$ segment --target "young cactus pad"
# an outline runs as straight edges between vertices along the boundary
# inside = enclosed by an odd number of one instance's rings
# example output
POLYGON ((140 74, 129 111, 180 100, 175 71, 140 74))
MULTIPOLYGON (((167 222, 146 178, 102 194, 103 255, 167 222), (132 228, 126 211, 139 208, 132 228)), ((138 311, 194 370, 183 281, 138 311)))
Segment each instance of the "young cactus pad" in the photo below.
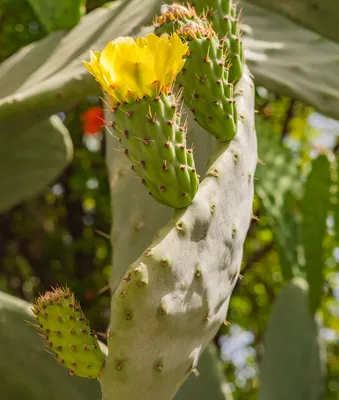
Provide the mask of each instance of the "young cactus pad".
MULTIPOLYGON (((167 25, 178 25, 177 33, 188 43, 189 49, 186 59, 185 65, 178 77, 178 83, 185 88, 183 93, 185 104, 193 113, 197 122, 206 130, 221 141, 229 141, 235 136, 237 128, 237 113, 235 101, 233 97, 233 84, 229 81, 229 77, 227 53, 227 47, 224 42, 220 42, 213 30, 196 17, 183 25, 172 21, 172 17, 173 11, 167 11, 168 14, 163 14, 157 25, 156 32, 161 33, 168 29, 167 25)), ((176 18, 180 18, 180 13, 176 18)))
POLYGON ((191 204, 199 185, 199 178, 194 164, 193 151, 186 148, 186 127, 181 121, 181 113, 179 101, 179 96, 175 97, 172 93, 173 81, 184 64, 183 56, 188 48, 175 33, 170 36, 166 34, 158 37, 152 33, 143 38, 137 38, 135 42, 132 38, 120 38, 109 43, 102 52, 92 52, 90 62, 85 62, 85 66, 100 84, 107 95, 113 115, 113 121, 109 125, 118 141, 124 146, 124 152, 132 164, 132 168, 153 197, 159 202, 175 208, 183 208, 191 204))
POLYGON ((38 324, 36 327, 46 343, 46 346, 59 363, 70 369, 70 373, 79 376, 91 379, 99 376, 104 364, 104 355, 100 349, 96 335, 92 332, 79 304, 75 300, 74 295, 68 290, 59 287, 50 291, 39 297, 33 307, 33 313, 36 317, 38 324))
POLYGON ((198 13, 203 13, 204 17, 211 23, 214 30, 218 35, 220 39, 224 41, 227 48, 229 57, 231 62, 229 70, 229 81, 235 83, 241 78, 245 64, 243 46, 239 25, 239 21, 240 17, 237 13, 237 4, 231 0, 208 0, 208 7, 205 0, 194 0, 194 4, 195 8, 198 13))

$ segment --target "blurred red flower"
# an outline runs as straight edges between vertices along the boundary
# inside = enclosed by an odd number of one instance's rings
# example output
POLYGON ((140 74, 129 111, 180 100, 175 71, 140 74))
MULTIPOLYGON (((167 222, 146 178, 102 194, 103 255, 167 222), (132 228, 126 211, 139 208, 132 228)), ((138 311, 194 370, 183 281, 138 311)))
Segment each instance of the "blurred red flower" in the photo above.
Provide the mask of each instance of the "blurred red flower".
POLYGON ((104 115, 103 110, 98 106, 93 106, 87 110, 83 113, 82 113, 80 117, 82 121, 83 130, 84 134, 89 135, 98 135, 101 133, 105 126, 104 115))

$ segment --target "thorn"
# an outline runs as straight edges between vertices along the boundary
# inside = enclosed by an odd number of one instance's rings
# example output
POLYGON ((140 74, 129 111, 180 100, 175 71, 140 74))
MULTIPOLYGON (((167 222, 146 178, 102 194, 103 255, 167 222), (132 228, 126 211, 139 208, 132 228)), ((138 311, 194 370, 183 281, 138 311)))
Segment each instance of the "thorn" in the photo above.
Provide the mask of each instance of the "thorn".
POLYGON ((100 289, 97 293, 97 295, 100 295, 110 289, 110 285, 109 284, 100 289))
POLYGON ((98 229, 94 229, 94 232, 103 237, 107 239, 112 240, 112 236, 98 229))
POLYGON ((252 219, 258 221, 260 221, 260 218, 258 216, 252 215, 252 219))

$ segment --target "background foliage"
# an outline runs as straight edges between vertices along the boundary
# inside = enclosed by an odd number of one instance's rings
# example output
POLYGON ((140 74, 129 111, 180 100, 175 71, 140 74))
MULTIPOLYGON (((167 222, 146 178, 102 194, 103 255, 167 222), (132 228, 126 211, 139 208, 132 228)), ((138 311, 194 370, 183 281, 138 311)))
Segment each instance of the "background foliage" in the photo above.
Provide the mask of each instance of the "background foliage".
MULTIPOLYGON (((335 157, 339 152, 338 139, 339 125, 315 113, 313 109, 294 99, 278 95, 259 86, 256 90, 259 153, 264 163, 257 167, 257 193, 254 210, 255 217, 252 222, 246 243, 242 271, 243 279, 239 281, 232 297, 228 319, 231 323, 230 327, 223 326, 214 341, 218 345, 229 387, 235 400, 256 399, 258 395, 258 364, 263 356, 263 341, 273 304, 286 280, 293 275, 307 276, 305 264, 312 263, 319 272, 314 278, 315 286, 310 290, 323 291, 316 286, 323 278, 325 285, 325 294, 317 297, 315 308, 320 304, 316 318, 321 326, 320 335, 327 352, 326 400, 339 399, 339 325, 338 321, 339 281, 338 269, 339 255, 339 240, 335 236, 334 223, 336 193, 334 188, 337 175, 335 157), (323 243, 319 251, 313 252, 313 236, 307 237, 309 223, 321 238, 316 243, 323 243), (321 213, 308 221, 302 216, 321 213), (319 208, 317 203, 323 194, 324 199, 319 208), (321 170, 323 163, 330 165, 328 169, 321 170), (325 189, 319 192, 319 181, 325 189), (319 154, 327 155, 320 159, 315 160, 319 154), (302 211, 311 207, 308 215, 302 211), (272 193, 271 197, 265 197, 265 193, 272 193), (313 164, 312 175, 308 175, 313 164), (327 188, 331 196, 326 197, 327 188)), ((13 207, 0 215, 0 290, 29 301, 58 282, 66 283, 75 292, 95 330, 105 332, 109 314, 109 293, 107 285, 110 273, 111 251, 108 235, 111 223, 109 194, 104 156, 105 142, 99 117, 102 106, 98 97, 90 97, 78 102, 72 109, 59 115, 70 132, 74 147, 74 156, 70 165, 49 187, 34 198, 13 207)), ((40 22, 30 2, 23 0, 0 0, 0 63, 22 47, 47 35, 47 27, 40 22)), ((105 1, 89 0, 86 5, 86 13, 102 5, 105 1)))

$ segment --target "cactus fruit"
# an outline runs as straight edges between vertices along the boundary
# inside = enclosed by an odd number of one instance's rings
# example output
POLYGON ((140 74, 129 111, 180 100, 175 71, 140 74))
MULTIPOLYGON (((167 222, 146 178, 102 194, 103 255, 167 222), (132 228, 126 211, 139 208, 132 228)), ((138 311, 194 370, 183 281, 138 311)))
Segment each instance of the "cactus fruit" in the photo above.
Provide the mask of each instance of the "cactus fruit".
POLYGON ((151 33, 144 38, 139 38, 135 41, 130 38, 121 38, 108 44, 103 51, 91 54, 91 63, 84 63, 88 69, 96 78, 108 96, 113 115, 113 120, 110 124, 118 140, 125 148, 124 152, 132 163, 132 168, 155 199, 161 203, 176 208, 186 207, 192 202, 199 185, 199 178, 194 164, 193 149, 186 149, 186 127, 181 121, 180 99, 171 93, 174 78, 183 66, 182 56, 186 53, 187 47, 175 33, 171 36, 164 34, 160 38, 151 33))
POLYGON ((37 328, 44 340, 47 348, 51 351, 56 360, 61 364, 70 369, 70 373, 79 376, 91 379, 99 376, 104 364, 104 355, 100 349, 96 335, 92 332, 79 304, 75 300, 74 295, 67 289, 57 288, 39 297, 33 307, 33 312, 38 322, 37 328))
MULTIPOLYGON (((228 80, 227 58, 224 47, 219 41, 213 30, 209 26, 205 27, 202 23, 195 22, 192 16, 192 20, 183 25, 178 25, 177 33, 187 42, 189 47, 184 68, 178 76, 177 80, 180 85, 184 87, 183 95, 186 106, 191 109, 198 123, 210 133, 222 142, 230 140, 235 136, 237 127, 237 113, 235 101, 233 98, 233 84, 228 80)), ((167 11, 168 15, 164 14, 158 20, 158 24, 156 30, 160 33, 166 30, 167 23, 173 25, 172 18, 173 11, 167 11)))

